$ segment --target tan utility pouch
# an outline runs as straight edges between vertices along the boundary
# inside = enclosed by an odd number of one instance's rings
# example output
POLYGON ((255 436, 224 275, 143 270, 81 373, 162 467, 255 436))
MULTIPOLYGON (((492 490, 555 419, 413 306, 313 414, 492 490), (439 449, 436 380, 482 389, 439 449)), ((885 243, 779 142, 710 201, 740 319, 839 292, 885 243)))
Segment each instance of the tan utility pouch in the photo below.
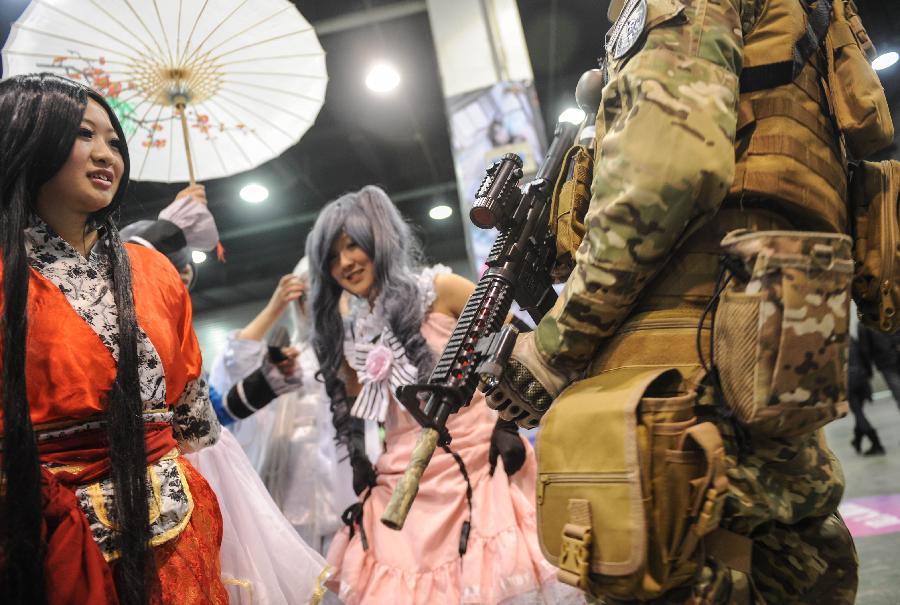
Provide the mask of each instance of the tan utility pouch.
POLYGON ((854 216, 854 257, 856 264, 853 282, 853 298, 857 305, 860 320, 887 333, 895 333, 900 326, 897 316, 897 309, 900 302, 900 225, 898 206, 900 202, 900 161, 891 160, 874 163, 862 161, 854 170, 851 182, 851 206, 854 216))
POLYGON ((709 422, 698 423, 694 409, 697 394, 677 368, 629 367, 609 371, 576 383, 563 392, 545 416, 537 439, 539 474, 537 505, 539 539, 544 556, 559 568, 559 579, 595 595, 627 600, 648 600, 688 581, 696 571, 701 558, 700 540, 718 526, 728 485, 724 449, 717 427, 709 422))
POLYGON ((552 198, 550 218, 552 232, 556 235, 557 259, 553 277, 560 281, 565 280, 573 268, 575 254, 585 235, 584 219, 591 199, 591 186, 593 175, 593 159, 590 150, 581 145, 574 145, 567 153, 562 164, 563 168, 555 185, 552 198))
POLYGON ((732 280, 719 301, 714 324, 714 358, 725 399, 739 420, 755 432, 770 436, 795 436, 807 433, 847 413, 846 391, 848 348, 850 283, 853 271, 850 237, 841 234, 782 231, 753 232, 739 230, 727 234, 721 244, 724 254, 738 264, 732 280))
POLYGON ((889 108, 882 85, 870 62, 876 57, 876 51, 863 26, 852 0, 835 0, 833 7, 834 19, 826 35, 826 42, 828 61, 828 82, 836 121, 845 138, 847 146, 854 158, 862 159, 890 145, 895 135, 889 108))

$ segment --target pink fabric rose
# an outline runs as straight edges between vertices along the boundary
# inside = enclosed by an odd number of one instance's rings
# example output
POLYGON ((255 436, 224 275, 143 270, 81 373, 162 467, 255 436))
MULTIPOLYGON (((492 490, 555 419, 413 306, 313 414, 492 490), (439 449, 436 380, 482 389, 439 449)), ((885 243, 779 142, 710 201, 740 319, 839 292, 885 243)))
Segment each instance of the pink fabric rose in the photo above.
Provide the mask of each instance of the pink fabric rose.
POLYGON ((389 376, 394 359, 393 353, 390 348, 382 344, 378 344, 369 352, 366 358, 365 369, 365 378, 370 382, 378 382, 383 380, 389 376))

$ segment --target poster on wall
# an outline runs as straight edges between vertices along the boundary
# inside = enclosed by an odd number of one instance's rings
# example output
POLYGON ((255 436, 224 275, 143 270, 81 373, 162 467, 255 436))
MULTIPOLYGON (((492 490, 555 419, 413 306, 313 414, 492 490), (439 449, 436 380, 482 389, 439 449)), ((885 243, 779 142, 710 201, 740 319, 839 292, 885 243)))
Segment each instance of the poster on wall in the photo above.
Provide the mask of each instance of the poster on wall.
POLYGON ((516 153, 523 161, 524 175, 521 184, 527 183, 535 174, 546 148, 544 129, 533 84, 529 82, 501 82, 486 88, 451 97, 447 101, 451 140, 462 215, 465 228, 468 253, 475 275, 481 275, 485 269, 484 262, 496 237, 497 231, 479 229, 467 219, 487 167, 507 153, 516 153))

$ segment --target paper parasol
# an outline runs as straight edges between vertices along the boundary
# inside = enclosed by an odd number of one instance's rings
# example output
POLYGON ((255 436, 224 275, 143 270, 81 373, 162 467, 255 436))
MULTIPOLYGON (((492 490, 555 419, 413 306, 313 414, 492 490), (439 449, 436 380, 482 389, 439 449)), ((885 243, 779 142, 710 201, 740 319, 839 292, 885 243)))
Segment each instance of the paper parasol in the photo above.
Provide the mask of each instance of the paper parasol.
POLYGON ((133 179, 166 182, 205 180, 243 172, 277 156, 297 142, 314 121, 324 99, 327 80, 324 53, 311 26, 288 0, 34 0, 12 29, 2 53, 4 76, 34 72, 53 72, 84 82, 102 92, 119 116, 128 139, 133 179))

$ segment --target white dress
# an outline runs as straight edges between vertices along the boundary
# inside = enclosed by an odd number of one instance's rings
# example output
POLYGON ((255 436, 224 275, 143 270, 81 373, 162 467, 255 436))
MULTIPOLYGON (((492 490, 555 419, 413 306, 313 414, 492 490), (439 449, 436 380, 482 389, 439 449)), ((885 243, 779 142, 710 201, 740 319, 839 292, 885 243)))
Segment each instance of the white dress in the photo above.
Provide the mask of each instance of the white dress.
POLYGON ((232 605, 295 605, 320 602, 325 593, 323 586, 328 574, 325 560, 299 536, 274 502, 237 441, 227 428, 222 428, 219 440, 215 445, 186 456, 194 467, 202 474, 216 494, 223 518, 223 539, 220 553, 222 578, 232 605))
MULTIPOLYGON (((249 458, 235 434, 227 428, 223 428, 217 444, 189 456, 190 462, 201 472, 217 495, 222 512, 224 527, 221 555, 222 576, 232 605, 290 605, 320 602, 325 593, 323 586, 328 574, 328 568, 322 556, 297 533, 291 521, 286 519, 259 476, 257 463, 265 458, 265 448, 251 449, 249 458)), ((233 383, 224 379, 222 369, 214 367, 210 376, 211 384, 221 393, 226 393, 233 383)), ((251 417, 275 418, 268 407, 251 417)), ((259 366, 248 366, 238 380, 259 366)))

